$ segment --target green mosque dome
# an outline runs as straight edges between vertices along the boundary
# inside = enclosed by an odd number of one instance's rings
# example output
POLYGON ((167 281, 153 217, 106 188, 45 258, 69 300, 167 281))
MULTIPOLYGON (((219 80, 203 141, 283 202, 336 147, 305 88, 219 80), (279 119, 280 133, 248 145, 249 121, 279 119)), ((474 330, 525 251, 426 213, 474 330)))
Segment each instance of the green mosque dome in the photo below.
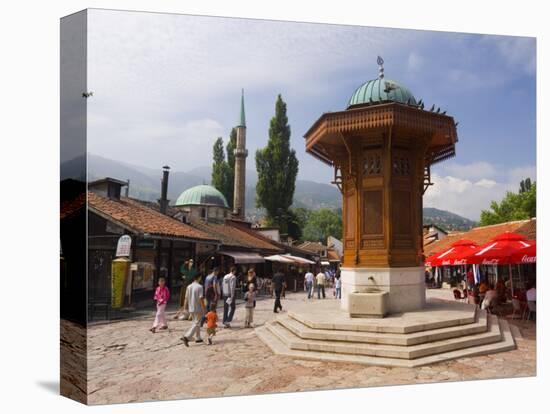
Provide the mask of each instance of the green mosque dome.
POLYGON ((396 102, 415 105, 417 104, 416 100, 411 92, 404 86, 393 80, 382 78, 367 81, 357 88, 351 97, 348 104, 348 108, 358 105, 371 104, 375 103, 396 102))
POLYGON ((223 194, 214 187, 207 185, 199 185, 188 189, 181 193, 175 204, 176 206, 197 205, 219 206, 220 207, 229 208, 228 204, 223 194))

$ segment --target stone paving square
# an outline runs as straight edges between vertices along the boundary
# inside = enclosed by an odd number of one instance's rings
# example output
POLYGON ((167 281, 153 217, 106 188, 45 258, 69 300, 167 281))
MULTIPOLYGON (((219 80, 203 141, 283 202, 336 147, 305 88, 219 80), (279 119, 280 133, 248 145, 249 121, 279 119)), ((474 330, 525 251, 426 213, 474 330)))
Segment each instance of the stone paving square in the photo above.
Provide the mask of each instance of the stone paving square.
MULTIPOLYGON (((190 325, 189 321, 169 321, 169 330, 154 334, 149 331, 154 312, 147 317, 88 326, 88 404, 101 404, 173 399, 243 395, 280 392, 289 392, 375 386, 535 376, 536 372, 536 336, 534 322, 509 321, 515 325, 517 349, 508 352, 462 359, 415 368, 366 366, 358 364, 304 360, 274 355, 269 348, 260 341, 253 330, 243 328, 244 309, 241 304, 237 309, 232 329, 219 328, 212 346, 190 342, 189 348, 185 347, 180 338, 190 325)), ((254 317, 257 327, 273 320, 276 315, 272 312, 273 300, 268 298, 258 301, 254 317)), ((312 299, 308 305, 305 293, 288 293, 283 302, 283 313, 309 305, 316 306, 319 299, 312 299)), ((444 298, 452 292, 442 291, 428 292, 428 296, 444 298)), ((336 301, 331 296, 323 301, 336 301)))

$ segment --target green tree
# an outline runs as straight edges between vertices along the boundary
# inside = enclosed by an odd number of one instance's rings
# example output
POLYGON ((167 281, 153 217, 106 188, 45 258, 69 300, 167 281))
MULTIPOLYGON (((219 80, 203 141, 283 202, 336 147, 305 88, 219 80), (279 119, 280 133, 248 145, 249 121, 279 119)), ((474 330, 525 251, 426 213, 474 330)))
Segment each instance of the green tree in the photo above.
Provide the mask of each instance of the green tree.
POLYGON ((225 156, 223 144, 223 140, 220 136, 215 142, 213 148, 213 161, 212 170, 211 185, 220 191, 225 197, 230 207, 232 206, 233 198, 233 181, 231 177, 231 171, 227 161, 225 161, 225 156))
POLYGON ((519 192, 522 193, 523 193, 530 190, 532 185, 531 186, 531 182, 530 178, 528 178, 526 179, 521 181, 520 184, 520 188, 519 192))
POLYGON ((279 93, 276 101, 275 110, 275 115, 270 121, 268 145, 262 149, 257 150, 255 159, 258 176, 258 181, 256 187, 256 206, 265 208, 268 222, 274 222, 279 224, 281 233, 287 233, 287 222, 289 215, 289 209, 293 202, 296 178, 298 171, 298 160, 294 151, 290 146, 290 140, 291 132, 286 111, 286 104, 279 93))
POLYGON ((286 221, 288 235, 294 240, 302 240, 303 233, 303 229, 304 229, 310 214, 310 210, 303 208, 290 208, 288 212, 287 223, 286 221))
POLYGON ((218 137, 214 144, 213 149, 213 160, 212 171, 211 184, 216 188, 223 193, 225 176, 225 155, 223 145, 223 139, 220 137, 218 137))
POLYGON ((310 213, 303 231, 303 240, 316 241, 326 243, 327 237, 332 236, 341 239, 342 237, 342 216, 335 211, 325 208, 314 211, 310 213))
POLYGON ((529 178, 520 183, 519 193, 507 192, 505 196, 500 203, 492 201, 488 210, 482 210, 480 218, 480 226, 502 223, 515 220, 529 219, 536 216, 536 182, 531 183, 529 178))

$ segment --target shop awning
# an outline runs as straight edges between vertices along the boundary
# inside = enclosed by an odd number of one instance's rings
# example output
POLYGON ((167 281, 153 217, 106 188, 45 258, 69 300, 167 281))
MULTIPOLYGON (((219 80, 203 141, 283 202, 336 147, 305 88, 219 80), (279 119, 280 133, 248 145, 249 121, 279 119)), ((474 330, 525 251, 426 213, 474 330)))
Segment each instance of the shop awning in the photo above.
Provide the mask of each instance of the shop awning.
POLYGON ((300 257, 291 255, 290 254, 286 254, 281 256, 288 258, 298 263, 305 264, 315 264, 316 262, 300 257))
POLYGON ((260 263, 264 263, 265 261, 264 257, 256 253, 252 252, 248 252, 226 251, 220 251, 219 254, 225 255, 233 258, 236 264, 260 263))
POLYGON ((273 255, 265 257, 265 260, 282 263, 292 264, 296 263, 295 261, 289 258, 282 255, 273 255))

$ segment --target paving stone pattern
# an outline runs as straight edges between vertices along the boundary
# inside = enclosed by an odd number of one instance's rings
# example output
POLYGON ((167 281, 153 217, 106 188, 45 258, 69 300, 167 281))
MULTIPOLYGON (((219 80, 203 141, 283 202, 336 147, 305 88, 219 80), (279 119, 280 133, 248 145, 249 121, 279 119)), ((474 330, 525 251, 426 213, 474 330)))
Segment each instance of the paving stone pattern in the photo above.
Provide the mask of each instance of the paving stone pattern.
MULTIPOLYGON (((219 329, 212 346, 190 342, 189 348, 185 347, 179 337, 191 326, 189 321, 169 321, 169 330, 154 334, 149 331, 154 315, 153 309, 148 317, 91 326, 88 330, 88 403, 98 404, 238 395, 390 385, 530 376, 536 375, 536 336, 534 322, 509 321, 516 327, 517 349, 509 352, 460 359, 416 368, 367 366, 359 364, 303 360, 276 355, 258 339, 253 329, 243 329, 244 307, 238 305, 232 329, 219 329)), ((272 312, 273 300, 259 300, 254 317, 256 327, 273 320, 276 315, 272 312)), ((308 301, 303 293, 290 293, 283 301, 284 312, 301 307, 308 301)), ((440 290, 435 297, 446 298, 445 291, 440 290)), ((325 301, 335 301, 329 295, 325 301)), ((451 302, 452 293, 447 291, 451 302)))

